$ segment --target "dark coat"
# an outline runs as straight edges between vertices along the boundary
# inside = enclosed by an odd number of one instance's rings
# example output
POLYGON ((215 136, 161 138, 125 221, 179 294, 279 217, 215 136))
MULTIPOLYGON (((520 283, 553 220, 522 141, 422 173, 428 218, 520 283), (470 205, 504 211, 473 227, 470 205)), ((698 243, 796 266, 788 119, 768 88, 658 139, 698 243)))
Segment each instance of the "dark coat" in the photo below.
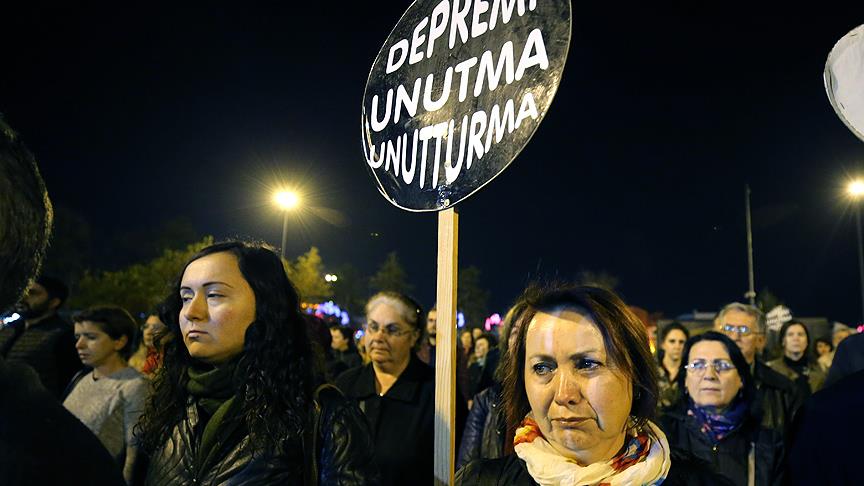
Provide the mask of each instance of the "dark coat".
POLYGON ((496 383, 490 387, 477 394, 473 400, 473 405, 469 413, 456 462, 457 469, 476 459, 492 459, 504 456, 504 444, 506 433, 506 421, 504 411, 502 406, 501 385, 496 383))
POLYGON ((389 486, 416 484, 432 484, 434 476, 434 415, 435 382, 433 369, 412 355, 409 364, 389 390, 382 397, 376 393, 375 376, 372 363, 346 371, 334 382, 347 396, 356 400, 370 422, 375 453, 382 476, 382 485, 389 486))
POLYGON ((37 376, 33 370, 23 365, 6 363, 0 357, 0 437, 0 485, 9 486, 51 485, 90 486, 114 485, 125 486, 125 482, 117 464, 98 439, 83 423, 62 406, 54 396, 42 387, 37 376))
POLYGON ((23 363, 33 368, 46 389, 59 399, 71 379, 83 367, 76 352, 73 326, 55 314, 26 329, 24 320, 17 321, 12 325, 0 329, 0 355, 9 363, 23 363))
POLYGON ((794 416, 803 404, 805 395, 801 387, 757 359, 754 366, 753 378, 756 389, 753 405, 753 415, 761 417, 761 427, 769 428, 788 436, 794 416))
POLYGON ((864 369, 864 334, 857 334, 848 337, 842 341, 838 346, 824 385, 826 387, 838 382, 843 378, 864 369))
MULTIPOLYGON (((473 461, 458 471, 455 478, 455 485, 460 486, 536 486, 537 484, 528 472, 526 464, 514 453, 501 458, 480 460, 473 461)), ((673 450, 670 469, 662 486, 733 486, 726 479, 713 473, 702 464, 684 456, 677 458, 673 450)))
MULTIPOLYGON (((302 452, 290 458, 264 453, 253 456, 249 447, 249 437, 244 427, 235 427, 233 433, 226 434, 225 443, 217 457, 199 472, 196 471, 196 455, 200 442, 200 434, 196 434, 199 417, 196 405, 190 402, 185 418, 175 429, 168 444, 156 451, 148 466, 146 485, 175 485, 179 484, 236 485, 303 484, 305 474, 309 474, 302 452)), ((380 485, 367 423, 355 404, 330 387, 323 390, 317 399, 322 408, 318 421, 319 434, 316 446, 318 483, 322 485, 380 485)))
POLYGON ((792 436, 786 478, 789 485, 852 485, 861 484, 861 467, 853 457, 860 449, 860 439, 864 434, 864 423, 859 416, 864 408, 864 370, 857 372, 811 396, 801 412, 792 436))
POLYGON ((757 418, 750 418, 744 425, 732 432, 715 446, 711 444, 706 435, 702 432, 696 419, 686 414, 687 403, 682 401, 679 405, 665 412, 661 419, 661 426, 666 434, 671 448, 681 454, 688 454, 695 458, 708 464, 716 472, 727 478, 734 484, 748 484, 750 446, 755 447, 755 486, 769 486, 781 484, 785 457, 784 435, 780 432, 761 427, 757 418))

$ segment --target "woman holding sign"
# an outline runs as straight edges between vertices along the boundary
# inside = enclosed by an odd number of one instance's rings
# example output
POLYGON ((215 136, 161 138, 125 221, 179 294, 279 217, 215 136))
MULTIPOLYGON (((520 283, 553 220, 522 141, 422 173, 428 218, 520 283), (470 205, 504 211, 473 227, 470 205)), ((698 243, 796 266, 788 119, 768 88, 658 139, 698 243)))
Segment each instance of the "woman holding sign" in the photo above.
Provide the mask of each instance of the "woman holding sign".
POLYGON ((153 391, 140 424, 139 437, 150 458, 146 485, 199 484, 378 484, 367 426, 359 410, 331 386, 316 389, 321 373, 316 370, 306 326, 299 309, 299 298, 285 272, 278 254, 268 247, 254 243, 228 242, 210 246, 197 254, 186 264, 161 316, 173 338, 166 344, 163 364, 154 378, 153 391))
POLYGON ((687 462, 674 465, 664 432, 648 419, 654 414, 657 397, 656 372, 644 326, 617 296, 597 287, 555 286, 546 289, 530 288, 522 298, 527 306, 524 316, 526 324, 519 328, 512 351, 505 360, 504 399, 512 454, 498 459, 473 461, 458 472, 455 484, 542 485, 590 485, 721 484, 687 462))

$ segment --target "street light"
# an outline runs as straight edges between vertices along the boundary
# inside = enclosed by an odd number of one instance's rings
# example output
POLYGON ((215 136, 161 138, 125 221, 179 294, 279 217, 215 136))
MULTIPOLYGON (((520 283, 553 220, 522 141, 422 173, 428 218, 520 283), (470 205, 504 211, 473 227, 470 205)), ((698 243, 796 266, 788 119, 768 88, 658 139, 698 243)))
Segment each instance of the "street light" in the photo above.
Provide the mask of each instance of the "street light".
POLYGON ((857 248, 858 249, 859 275, 861 288, 862 322, 864 322, 864 245, 862 245, 861 212, 861 199, 864 198, 864 180, 858 179, 849 182, 847 188, 847 195, 854 201, 856 209, 857 248))
POLYGON ((326 282, 336 282, 338 279, 337 275, 333 274, 326 274, 324 277, 326 282))
POLYGON ((282 235, 281 254, 282 258, 285 258, 285 254, 287 242, 288 212, 298 206, 300 202, 300 199, 296 192, 283 190, 275 193, 273 199, 274 203, 283 211, 283 226, 282 235))

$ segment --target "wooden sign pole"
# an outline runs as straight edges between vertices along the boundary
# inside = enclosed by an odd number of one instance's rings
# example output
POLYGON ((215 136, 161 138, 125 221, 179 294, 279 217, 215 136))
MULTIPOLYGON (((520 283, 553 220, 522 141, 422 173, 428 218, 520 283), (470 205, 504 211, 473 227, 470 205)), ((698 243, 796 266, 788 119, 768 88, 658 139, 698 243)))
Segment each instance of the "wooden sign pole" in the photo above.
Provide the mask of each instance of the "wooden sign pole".
POLYGON ((437 305, 436 358, 435 368, 436 372, 434 443, 435 458, 434 463, 435 485, 452 485, 454 480, 455 446, 456 349, 456 312, 458 245, 458 215, 452 207, 438 213, 437 305))

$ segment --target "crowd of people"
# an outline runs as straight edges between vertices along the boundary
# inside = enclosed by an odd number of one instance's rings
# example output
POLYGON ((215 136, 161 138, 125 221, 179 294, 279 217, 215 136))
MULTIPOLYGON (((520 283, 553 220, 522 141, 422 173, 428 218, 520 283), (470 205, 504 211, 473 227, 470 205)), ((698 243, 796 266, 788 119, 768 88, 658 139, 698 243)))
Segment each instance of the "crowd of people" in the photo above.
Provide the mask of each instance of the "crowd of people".
MULTIPOLYGON (((400 485, 433 483, 437 314, 401 292, 383 291, 368 298, 359 339, 345 325, 328 325, 301 312, 300 299, 277 251, 263 243, 230 240, 202 249, 184 265, 162 303, 140 324, 118 306, 102 305, 74 312, 70 324, 60 314, 69 293, 61 281, 44 275, 35 279, 50 228, 51 208, 32 158, 6 126, 0 124, 0 176, 16 175, 16 189, 27 197, 0 204, 0 216, 16 225, 10 233, 31 246, 3 242, 0 309, 15 307, 22 318, 4 323, 0 335, 0 484, 214 484, 400 485), (27 215, 2 213, 10 202, 27 215)), ((660 329, 658 352, 652 354, 645 325, 612 291, 570 283, 531 284, 513 303, 497 333, 474 329, 459 333, 456 366, 457 485, 706 485, 855 484, 856 469, 838 458, 849 451, 860 427, 853 411, 863 405, 864 335, 831 341, 812 339, 807 324, 793 320, 782 325, 777 359, 766 361, 766 317, 754 306, 733 302, 719 309, 712 330, 701 333, 675 322, 660 329)), ((0 178, 0 197, 21 196, 2 191, 9 182, 0 178)))

